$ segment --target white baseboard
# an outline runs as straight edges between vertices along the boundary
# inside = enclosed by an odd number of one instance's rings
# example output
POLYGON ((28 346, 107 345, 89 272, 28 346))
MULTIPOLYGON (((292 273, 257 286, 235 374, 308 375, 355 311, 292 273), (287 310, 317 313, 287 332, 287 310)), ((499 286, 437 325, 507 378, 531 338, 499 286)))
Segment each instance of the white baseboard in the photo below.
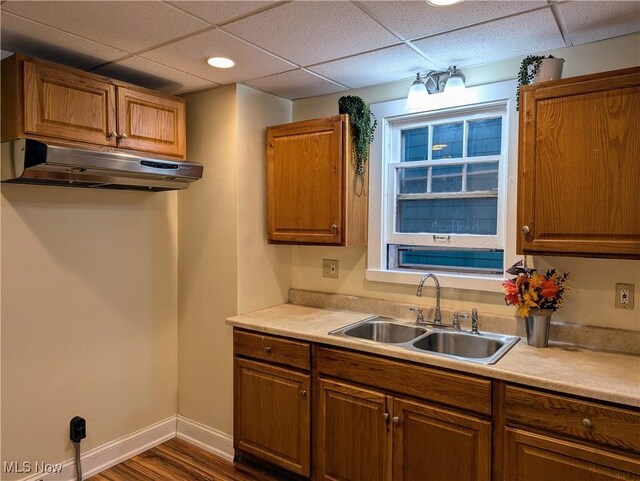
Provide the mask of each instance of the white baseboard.
MULTIPOLYGON (((91 476, 164 442, 176 436, 176 416, 172 416, 166 419, 128 435, 93 449, 81 455, 83 474, 83 479, 87 479, 91 476)), ((59 472, 46 474, 36 473, 21 479, 20 481, 76 481, 75 459, 70 459, 61 463, 59 472)))
POLYGON ((229 434, 216 430, 197 422, 179 415, 177 417, 177 437, 200 447, 219 456, 232 461, 234 456, 233 439, 229 434))

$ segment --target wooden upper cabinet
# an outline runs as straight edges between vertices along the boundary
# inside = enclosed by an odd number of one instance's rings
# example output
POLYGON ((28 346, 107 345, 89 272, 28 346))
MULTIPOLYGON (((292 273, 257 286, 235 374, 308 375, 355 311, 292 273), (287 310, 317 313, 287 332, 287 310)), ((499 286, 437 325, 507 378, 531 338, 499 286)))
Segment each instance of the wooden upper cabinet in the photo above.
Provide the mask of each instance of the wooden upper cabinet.
POLYGON ((183 156, 186 149, 185 120, 185 103, 184 99, 148 93, 119 86, 117 90, 118 106, 118 131, 119 135, 118 146, 124 148, 154 152, 174 156, 183 156))
POLYGON ((268 241, 274 243, 343 245, 362 245, 366 243, 367 195, 355 173, 351 160, 351 147, 348 115, 330 117, 275 126, 267 127, 268 241))
POLYGON ((43 141, 55 141, 148 152, 181 159, 186 158, 186 116, 184 99, 162 94, 89 73, 18 55, 2 60, 2 142, 25 137, 43 141))
POLYGON ((640 121, 640 67, 525 86, 521 90, 518 192, 518 239, 519 253, 631 258, 640 258, 640 121))
POLYGON ((28 61, 24 61, 24 133, 104 145, 116 146, 116 136, 110 134, 116 130, 115 86, 80 74, 28 61))

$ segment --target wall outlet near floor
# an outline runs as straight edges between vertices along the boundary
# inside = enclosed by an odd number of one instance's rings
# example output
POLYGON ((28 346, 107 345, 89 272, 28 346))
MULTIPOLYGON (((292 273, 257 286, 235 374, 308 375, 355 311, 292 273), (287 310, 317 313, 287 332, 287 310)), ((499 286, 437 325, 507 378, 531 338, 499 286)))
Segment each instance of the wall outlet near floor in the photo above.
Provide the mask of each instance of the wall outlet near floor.
POLYGON ((634 284, 626 284, 616 283, 615 304, 615 308, 621 309, 625 309, 634 310, 634 284))
POLYGON ((333 278, 338 279, 338 269, 339 261, 331 259, 323 259, 323 277, 329 278, 333 278))

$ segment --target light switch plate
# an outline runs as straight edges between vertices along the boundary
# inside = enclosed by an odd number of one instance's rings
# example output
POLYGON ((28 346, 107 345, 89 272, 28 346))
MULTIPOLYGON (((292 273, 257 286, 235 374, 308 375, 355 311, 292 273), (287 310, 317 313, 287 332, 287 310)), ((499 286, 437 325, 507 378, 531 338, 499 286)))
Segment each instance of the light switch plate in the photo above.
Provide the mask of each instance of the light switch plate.
POLYGON ((615 308, 619 309, 623 309, 634 310, 634 284, 625 284, 617 283, 615 293, 615 308))
POLYGON ((338 269, 339 261, 331 259, 323 259, 323 277, 329 278, 333 278, 338 279, 338 269))

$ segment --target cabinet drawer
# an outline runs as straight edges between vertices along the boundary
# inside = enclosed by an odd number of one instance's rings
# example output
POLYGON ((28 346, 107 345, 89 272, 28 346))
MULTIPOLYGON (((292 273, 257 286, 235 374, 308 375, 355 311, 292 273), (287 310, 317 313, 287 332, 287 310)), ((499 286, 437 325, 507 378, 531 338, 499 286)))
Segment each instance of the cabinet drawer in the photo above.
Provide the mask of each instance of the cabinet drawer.
POLYGON ((310 344, 272 336, 236 330, 234 332, 234 351, 235 355, 244 356, 286 365, 297 368, 306 370, 310 370, 310 344))
POLYGON ((480 379, 397 361, 326 348, 319 348, 317 359, 319 373, 370 386, 452 406, 461 409, 487 415, 491 415, 491 380, 480 379))
POLYGON ((596 442, 610 446, 633 451, 640 452, 640 412, 598 404, 511 386, 507 386, 505 396, 505 411, 507 422, 515 422, 580 439, 596 442))

